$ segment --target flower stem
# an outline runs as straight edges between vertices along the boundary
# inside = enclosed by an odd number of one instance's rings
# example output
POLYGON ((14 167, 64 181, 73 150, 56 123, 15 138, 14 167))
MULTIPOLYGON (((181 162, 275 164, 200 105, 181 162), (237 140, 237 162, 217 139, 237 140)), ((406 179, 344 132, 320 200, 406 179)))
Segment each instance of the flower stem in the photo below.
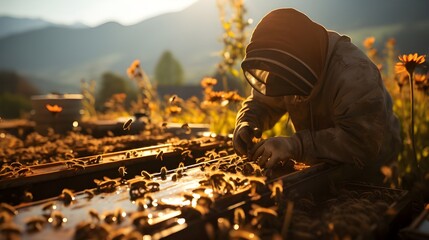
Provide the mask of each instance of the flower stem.
POLYGON ((416 168, 417 174, 420 175, 420 169, 419 164, 417 160, 417 156, 416 151, 415 142, 414 125, 415 127, 414 120, 414 84, 412 71, 410 74, 409 72, 410 88, 410 93, 411 111, 410 110, 411 116, 410 132, 411 140, 411 144, 413 159, 414 164, 416 168))

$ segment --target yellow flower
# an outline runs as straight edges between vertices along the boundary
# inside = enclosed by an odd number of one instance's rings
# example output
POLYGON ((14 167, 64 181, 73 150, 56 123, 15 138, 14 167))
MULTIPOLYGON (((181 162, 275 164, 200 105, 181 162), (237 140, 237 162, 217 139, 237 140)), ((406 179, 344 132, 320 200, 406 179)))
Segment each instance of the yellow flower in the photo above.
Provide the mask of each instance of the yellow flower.
POLYGON ((204 89, 205 88, 213 86, 217 84, 217 79, 208 77, 204 78, 201 81, 201 85, 204 89))
POLYGON ((177 114, 181 113, 182 109, 181 107, 175 106, 170 106, 168 109, 168 111, 172 114, 177 114))
POLYGON ((58 113, 62 112, 63 108, 57 105, 53 105, 47 104, 45 106, 48 111, 52 113, 58 113))
POLYGON ((130 66, 127 70, 127 74, 130 78, 134 78, 138 72, 139 71, 135 71, 139 69, 137 68, 140 68, 140 61, 138 60, 134 60, 130 66))
POLYGON ((399 61, 395 66, 396 73, 399 73, 407 71, 410 74, 412 74, 416 66, 417 66, 425 62, 425 55, 419 55, 417 53, 411 54, 399 56, 400 63, 399 61))
POLYGON ((367 49, 368 49, 372 48, 375 42, 375 37, 371 36, 372 37, 367 37, 363 42, 363 46, 367 49))

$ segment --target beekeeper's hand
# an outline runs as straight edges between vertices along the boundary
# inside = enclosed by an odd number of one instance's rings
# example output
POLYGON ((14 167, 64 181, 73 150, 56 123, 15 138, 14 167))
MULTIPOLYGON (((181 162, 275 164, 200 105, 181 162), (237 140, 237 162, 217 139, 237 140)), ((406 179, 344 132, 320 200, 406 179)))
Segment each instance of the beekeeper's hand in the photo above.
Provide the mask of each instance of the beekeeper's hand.
POLYGON ((242 156, 244 155, 248 155, 248 154, 253 147, 254 143, 252 141, 254 137, 259 138, 260 138, 262 134, 261 132, 255 125, 248 122, 243 122, 239 124, 238 124, 234 130, 233 137, 233 145, 234 149, 237 154, 242 156))
POLYGON ((262 141, 256 144, 252 149, 249 157, 254 161, 258 161, 258 164, 262 167, 271 168, 275 166, 279 162, 288 160, 294 158, 295 154, 297 151, 297 145, 296 140, 288 137, 273 137, 262 141))

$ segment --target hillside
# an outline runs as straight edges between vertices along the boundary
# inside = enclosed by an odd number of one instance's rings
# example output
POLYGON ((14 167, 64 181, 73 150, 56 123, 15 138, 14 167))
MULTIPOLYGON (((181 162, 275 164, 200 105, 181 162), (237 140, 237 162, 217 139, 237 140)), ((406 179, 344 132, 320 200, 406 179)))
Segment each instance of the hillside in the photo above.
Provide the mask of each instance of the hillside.
MULTIPOLYGON (((94 28, 74 29, 58 26, 47 27, 42 29, 24 32, 0 39, 0 70, 7 69, 15 70, 33 80, 33 83, 43 91, 69 92, 78 90, 81 79, 97 79, 103 71, 111 71, 125 75, 125 70, 134 59, 140 59, 143 67, 152 76, 155 65, 164 50, 170 50, 183 66, 187 83, 195 83, 202 77, 212 73, 219 58, 217 53, 222 47, 220 42, 221 30, 215 0, 201 0, 182 11, 160 15, 131 26, 123 26, 117 23, 109 22, 94 28), (62 89, 44 89, 48 82, 54 83, 62 89), (43 79, 43 86, 38 82, 43 79)), ((254 23, 249 29, 253 29, 262 16, 273 9, 281 7, 295 7, 326 27, 349 35, 357 45, 367 36, 375 36, 379 45, 388 38, 393 37, 397 39, 398 47, 401 52, 412 52, 427 53, 429 45, 429 16, 426 11, 429 7, 429 2, 421 0, 402 1, 398 0, 373 1, 367 0, 356 1, 328 0, 321 1, 315 0, 304 1, 300 0, 287 1, 274 0, 247 0, 246 4, 248 11, 247 17, 254 19, 254 23)))

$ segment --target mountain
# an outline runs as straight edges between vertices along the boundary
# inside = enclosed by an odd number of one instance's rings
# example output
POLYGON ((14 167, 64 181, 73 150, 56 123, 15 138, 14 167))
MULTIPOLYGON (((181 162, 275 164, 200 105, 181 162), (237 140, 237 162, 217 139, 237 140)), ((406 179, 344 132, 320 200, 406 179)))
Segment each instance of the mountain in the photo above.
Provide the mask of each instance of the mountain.
MULTIPOLYGON (((152 77, 157 60, 165 50, 170 50, 183 66, 187 83, 195 84, 203 77, 212 74, 219 59, 218 52, 222 49, 221 40, 222 31, 219 20, 219 15, 215 0, 200 0, 184 10, 160 15, 131 26, 123 26, 114 22, 108 22, 97 27, 79 29, 60 26, 49 26, 41 29, 14 34, 0 39, 0 70, 4 69, 15 70, 30 79, 42 91, 72 92, 78 91, 81 78, 97 80, 103 71, 110 71, 125 75, 125 70, 134 59, 140 59, 143 69, 152 77), (46 89, 46 83, 50 82, 60 87, 56 89, 46 89)), ((263 16, 271 10, 282 7, 293 7, 305 13, 312 19, 328 28, 351 36, 353 41, 360 46, 363 39, 369 36, 375 36, 380 47, 390 37, 396 38, 399 51, 404 53, 417 52, 424 54, 428 52, 429 32, 429 17, 427 13, 429 2, 422 0, 389 0, 379 1, 365 0, 355 1, 333 0, 288 0, 245 0, 248 11, 246 16, 255 20, 249 29, 249 34, 263 16)))
POLYGON ((34 18, 20 18, 8 16, 0 16, 0 38, 10 36, 16 34, 44 28, 52 26, 59 26, 67 28, 87 28, 87 26, 79 22, 74 24, 68 25, 56 24, 42 19, 34 18))

